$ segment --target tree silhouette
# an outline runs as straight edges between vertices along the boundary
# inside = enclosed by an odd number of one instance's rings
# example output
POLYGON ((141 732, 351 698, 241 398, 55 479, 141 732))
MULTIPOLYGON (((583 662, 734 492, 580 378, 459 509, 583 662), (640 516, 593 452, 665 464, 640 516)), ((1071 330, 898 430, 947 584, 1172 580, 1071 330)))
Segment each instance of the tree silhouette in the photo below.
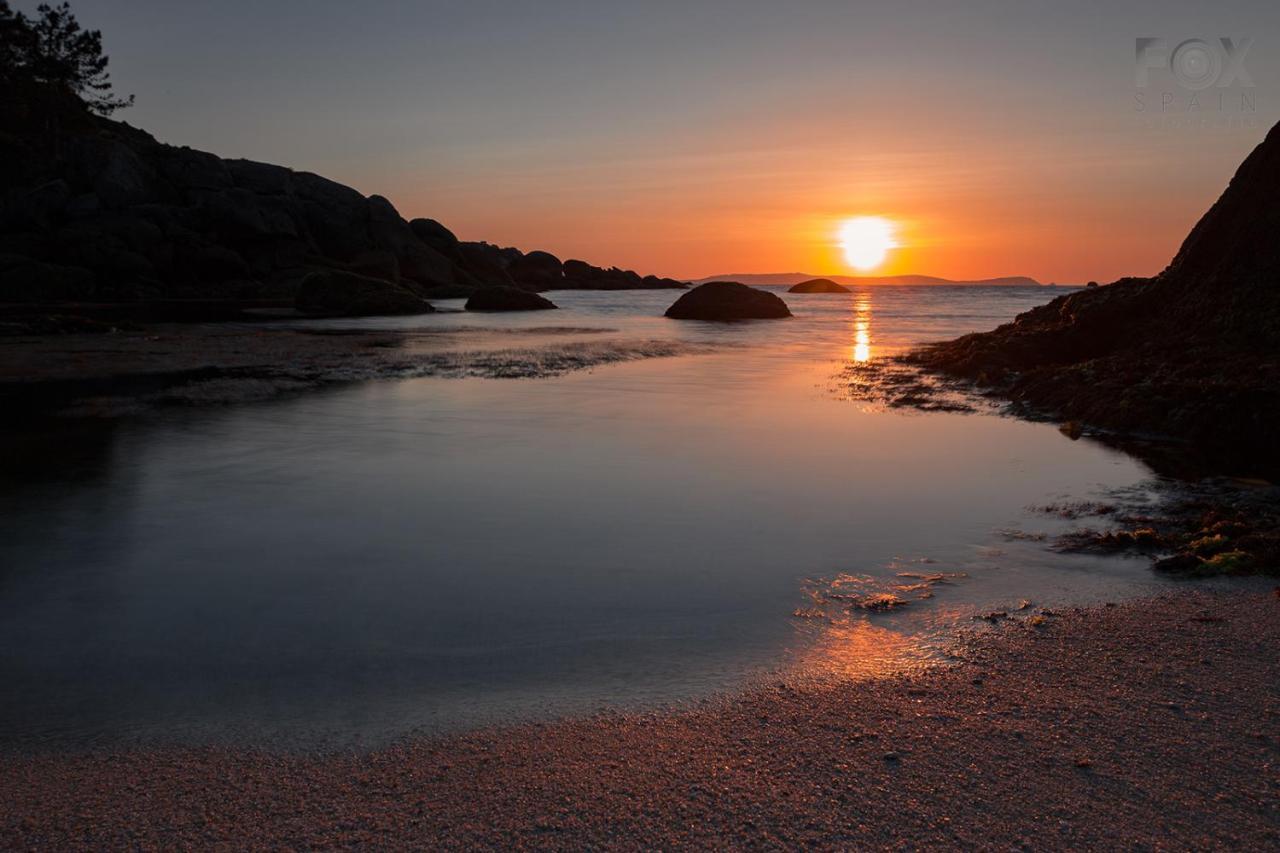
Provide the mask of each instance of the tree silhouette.
POLYGON ((19 13, 14 12, 7 0, 0 0, 0 80, 13 81, 25 75, 25 64, 31 48, 31 33, 29 22, 19 13))
POLYGON ((114 96, 107 67, 110 59, 103 53, 101 31, 82 29, 67 2, 54 6, 39 4, 35 20, 12 11, 7 0, 0 0, 0 74, 10 78, 24 78, 38 83, 64 88, 74 94, 93 112, 106 116, 133 103, 134 97, 120 98, 114 96))

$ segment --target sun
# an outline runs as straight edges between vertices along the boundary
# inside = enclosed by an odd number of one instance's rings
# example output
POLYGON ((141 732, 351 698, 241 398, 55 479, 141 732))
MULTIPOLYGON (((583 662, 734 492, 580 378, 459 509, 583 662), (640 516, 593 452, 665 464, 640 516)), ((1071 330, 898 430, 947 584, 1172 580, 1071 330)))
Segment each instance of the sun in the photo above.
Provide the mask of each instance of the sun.
POLYGON ((896 237, 896 228, 893 222, 884 218, 867 216, 850 219, 843 222, 839 230, 839 238, 847 263, 854 268, 861 271, 869 271, 879 266, 885 259, 889 251, 899 246, 896 237))

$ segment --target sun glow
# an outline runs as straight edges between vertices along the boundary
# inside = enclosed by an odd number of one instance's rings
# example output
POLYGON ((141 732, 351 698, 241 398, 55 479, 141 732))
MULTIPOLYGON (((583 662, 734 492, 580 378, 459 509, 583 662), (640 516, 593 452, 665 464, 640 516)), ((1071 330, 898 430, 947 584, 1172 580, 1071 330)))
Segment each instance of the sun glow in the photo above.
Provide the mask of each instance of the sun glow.
POLYGON ((889 251, 899 246, 894 223, 881 217, 858 217, 845 221, 841 226, 839 232, 840 243, 847 263, 857 270, 866 271, 876 268, 884 261, 889 251))

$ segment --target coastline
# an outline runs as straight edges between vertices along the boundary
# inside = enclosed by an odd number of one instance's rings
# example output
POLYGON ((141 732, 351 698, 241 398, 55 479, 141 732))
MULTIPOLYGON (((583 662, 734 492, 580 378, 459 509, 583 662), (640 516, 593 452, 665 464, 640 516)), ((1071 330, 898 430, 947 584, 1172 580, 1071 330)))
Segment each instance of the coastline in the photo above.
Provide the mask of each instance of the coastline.
POLYGON ((258 401, 332 385, 369 380, 433 376, 499 378, 541 378, 610 363, 711 351, 712 347, 665 341, 616 337, 614 329, 548 325, 521 329, 485 327, 482 319, 471 325, 430 329, 352 329, 256 324, 158 324, 104 334, 41 335, 0 338, 0 406, 8 413, 3 421, 120 417, 163 406, 232 404, 258 401))
POLYGON ((615 848, 830 845, 843 846, 1106 848, 1166 845, 1201 848, 1270 847, 1280 838, 1280 599, 1270 586, 1254 581, 1232 591, 1185 590, 1156 598, 1063 612, 1034 627, 1011 623, 972 635, 955 650, 961 663, 877 681, 813 687, 778 684, 689 709, 647 714, 605 714, 419 741, 363 755, 293 756, 229 749, 160 749, 112 754, 44 754, 5 757, 0 786, 0 837, 5 847, 376 846, 615 848))

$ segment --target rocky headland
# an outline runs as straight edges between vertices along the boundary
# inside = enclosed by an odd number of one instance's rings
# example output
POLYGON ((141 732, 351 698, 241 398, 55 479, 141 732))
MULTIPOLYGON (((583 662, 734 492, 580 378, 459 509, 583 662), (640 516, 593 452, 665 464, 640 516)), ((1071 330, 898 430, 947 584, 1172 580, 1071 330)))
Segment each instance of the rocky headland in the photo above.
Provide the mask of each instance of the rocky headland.
POLYGON ((1280 472, 1280 444, 1275 441, 1276 424, 1280 422, 1280 247, 1280 202, 1274 191, 1280 183, 1280 125, 1246 158, 1223 194, 1194 227, 1167 268, 1151 279, 1130 278, 1074 292, 1023 314, 995 330, 925 347, 907 358, 910 363, 969 380, 1034 414, 1134 437, 1161 436, 1185 442, 1217 469, 1234 474, 1273 477, 1280 472))
POLYGON ((59 330, 73 317, 123 316, 143 320, 227 319, 250 307, 294 305, 311 314, 420 312, 431 298, 465 298, 484 286, 525 290, 685 288, 682 282, 557 257, 551 254, 459 240, 444 224, 425 218, 406 220, 386 197, 372 196, 312 173, 165 144, 140 129, 92 114, 75 96, 34 84, 7 85, 0 97, 0 305, 0 324, 10 331, 59 330))

